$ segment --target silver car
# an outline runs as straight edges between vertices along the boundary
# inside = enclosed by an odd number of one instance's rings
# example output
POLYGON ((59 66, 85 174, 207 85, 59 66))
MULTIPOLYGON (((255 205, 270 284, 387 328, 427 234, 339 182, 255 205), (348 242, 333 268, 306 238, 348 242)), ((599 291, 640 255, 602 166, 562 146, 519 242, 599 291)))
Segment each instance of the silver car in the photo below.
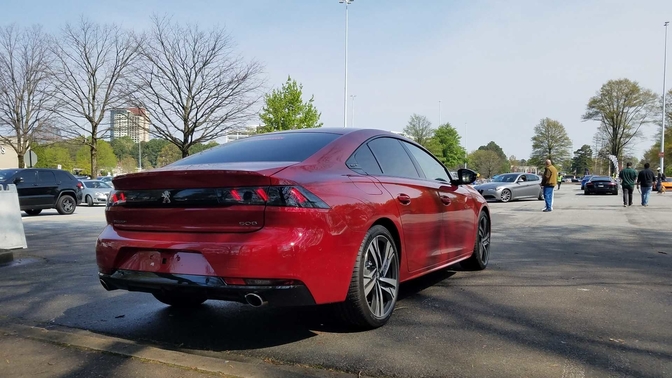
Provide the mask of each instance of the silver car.
POLYGON ((543 191, 541 185, 541 178, 537 175, 529 173, 508 173, 495 176, 492 181, 473 187, 487 200, 498 200, 504 202, 508 202, 515 199, 531 198, 535 198, 539 200, 543 200, 543 191))
POLYGON ((89 206, 93 206, 96 204, 106 204, 109 194, 114 188, 101 180, 81 180, 84 187, 82 191, 83 201, 89 206))

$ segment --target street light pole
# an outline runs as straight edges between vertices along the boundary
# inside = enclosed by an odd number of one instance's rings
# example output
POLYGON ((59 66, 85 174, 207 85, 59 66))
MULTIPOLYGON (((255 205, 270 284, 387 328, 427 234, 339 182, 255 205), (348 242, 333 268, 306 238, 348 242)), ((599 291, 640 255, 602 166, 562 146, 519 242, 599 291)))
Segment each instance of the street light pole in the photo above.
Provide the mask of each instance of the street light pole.
POLYGON ((355 0, 339 0, 339 3, 345 3, 345 72, 344 95, 344 119, 343 128, 347 127, 347 113, 348 105, 347 107, 348 99, 348 5, 355 0))
POLYGON ((354 128, 355 126, 355 101, 356 95, 351 95, 352 103, 352 118, 351 127, 354 128))
POLYGON ((664 22, 665 31, 664 54, 663 86, 663 90, 662 101, 663 102, 662 109, 662 123, 661 138, 660 159, 660 163, 661 173, 665 173, 664 160, 664 147, 666 112, 666 84, 667 46, 667 30, 669 22, 664 22))
POLYGON ((438 125, 440 128, 441 124, 441 117, 442 119, 441 115, 442 117, 441 110, 441 100, 439 100, 439 125, 438 125))

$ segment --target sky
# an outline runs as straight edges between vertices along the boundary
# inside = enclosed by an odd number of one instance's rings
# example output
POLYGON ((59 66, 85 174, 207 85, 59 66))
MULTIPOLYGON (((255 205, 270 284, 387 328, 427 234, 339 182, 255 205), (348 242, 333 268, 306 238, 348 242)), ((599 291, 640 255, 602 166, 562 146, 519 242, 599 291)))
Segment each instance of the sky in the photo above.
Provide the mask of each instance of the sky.
MULTIPOLYGON (((672 21, 672 0, 595 0, 531 1, 443 0, 356 0, 348 6, 348 127, 402 131, 413 113, 426 116, 435 127, 448 121, 462 135, 462 145, 471 151, 494 140, 508 155, 529 159, 534 126, 547 117, 562 122, 573 144, 573 151, 591 142, 599 123, 581 120, 588 101, 608 80, 627 78, 658 94, 663 91, 665 21, 672 21)), ((151 14, 172 16, 175 21, 198 24, 201 28, 225 27, 235 44, 236 53, 244 58, 262 63, 267 90, 280 87, 289 75, 303 85, 304 100, 312 95, 325 127, 342 127, 344 122, 345 44, 345 5, 336 0, 224 0, 218 1, 126 0, 104 1, 2 0, 0 25, 15 23, 22 26, 41 24, 47 31, 56 32, 67 22, 76 22, 83 16, 100 23, 115 23, 139 31, 149 28, 151 14)), ((656 127, 648 126, 634 149, 638 158, 654 143, 656 127)), ((672 79, 667 79, 667 89, 672 88, 672 79)))

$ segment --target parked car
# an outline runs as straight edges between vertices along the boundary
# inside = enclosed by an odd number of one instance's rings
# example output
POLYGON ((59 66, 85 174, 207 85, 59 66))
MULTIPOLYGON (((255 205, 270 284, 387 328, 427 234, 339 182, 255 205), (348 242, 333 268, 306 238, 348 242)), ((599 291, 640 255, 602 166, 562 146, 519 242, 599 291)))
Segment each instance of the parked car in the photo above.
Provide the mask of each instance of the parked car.
POLYGON ((151 292, 157 300, 172 306, 191 307, 213 298, 257 305, 286 306, 338 303, 335 307, 347 322, 367 329, 384 325, 392 315, 399 293, 400 283, 459 262, 466 269, 480 270, 486 268, 490 253, 491 218, 487 202, 470 186, 477 173, 462 168, 454 178, 432 154, 415 142, 387 131, 319 128, 261 134, 212 148, 158 169, 116 177, 106 212, 107 225, 97 239, 96 252, 100 281, 106 289, 151 292))
POLYGON ((581 183, 581 188, 579 189, 584 190, 585 188, 585 184, 594 176, 592 175, 586 175, 582 178, 581 183))
POLYGON ((0 170, 0 185, 16 184, 19 199, 20 209, 29 215, 39 215, 42 210, 54 208, 62 215, 72 214, 82 200, 82 184, 71 174, 64 170, 41 168, 29 168, 25 169, 8 169, 0 170))
POLYGON ((112 180, 114 178, 111 176, 100 176, 102 177, 98 177, 98 181, 99 180, 109 185, 113 188, 114 188, 112 180))
POLYGON ((89 206, 93 206, 96 204, 106 204, 108 199, 109 194, 113 187, 104 182, 100 180, 82 180, 83 187, 82 194, 84 202, 89 206))
POLYGON ((584 192, 585 195, 592 194, 611 194, 618 195, 618 185, 617 181, 610 177, 606 176, 593 176, 589 181, 585 183, 585 187, 584 192))
POLYGON ((524 173, 510 173, 494 176, 492 181, 474 187, 485 199, 496 200, 506 202, 517 199, 530 198, 543 199, 543 191, 541 185, 541 178, 537 175, 529 173, 524 173))
POLYGON ((672 177, 667 177, 664 181, 663 179, 662 185, 665 190, 665 191, 672 190, 672 177))

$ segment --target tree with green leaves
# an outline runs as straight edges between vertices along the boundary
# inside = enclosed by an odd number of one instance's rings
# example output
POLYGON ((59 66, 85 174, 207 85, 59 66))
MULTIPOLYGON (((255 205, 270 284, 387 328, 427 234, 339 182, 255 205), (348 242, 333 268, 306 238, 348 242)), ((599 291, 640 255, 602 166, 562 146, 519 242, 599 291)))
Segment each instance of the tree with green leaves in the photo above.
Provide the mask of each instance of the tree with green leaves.
POLYGON ((424 116, 416 114, 413 114, 410 118, 406 126, 403 130, 403 133, 407 135, 416 142, 421 145, 426 147, 430 140, 434 135, 434 131, 431 126, 431 122, 424 116))
POLYGON ((190 151, 190 155, 198 153, 217 146, 220 145, 215 141, 211 141, 209 142, 204 144, 200 143, 191 147, 190 151))
MULTIPOLYGON (((509 170, 503 170, 502 158, 493 150, 480 149, 470 153, 469 159, 471 168, 480 173, 482 177, 488 178, 509 170)), ((509 161, 505 159, 505 164, 509 161)))
POLYGON ((443 162, 446 167, 454 168, 463 163, 466 155, 466 150, 460 145, 461 137, 455 128, 450 125, 450 123, 446 122, 435 130, 432 138, 431 139, 430 146, 435 143, 438 147, 437 154, 433 151, 432 152, 443 162))
POLYGON ((159 154, 157 158, 157 163, 156 167, 162 167, 172 163, 182 158, 182 154, 180 150, 172 143, 167 143, 162 149, 159 154))
POLYGON ((270 93, 265 95, 265 103, 260 114, 260 120, 265 125, 258 130, 262 133, 277 131, 320 127, 323 125, 320 121, 321 113, 318 112, 314 105, 314 95, 306 102, 303 101, 302 94, 303 86, 289 76, 287 80, 280 89, 274 89, 270 93))
POLYGON ((131 156, 125 156, 119 163, 119 165, 123 173, 132 173, 137 171, 138 167, 137 160, 131 156))
POLYGON ((57 168, 60 164, 61 169, 71 171, 74 166, 74 160, 71 158, 70 153, 67 148, 57 145, 36 145, 31 149, 38 155, 38 161, 35 166, 38 168, 57 168))
POLYGON ((158 139, 151 139, 147 142, 141 142, 143 158, 143 167, 150 166, 144 164, 145 159, 149 160, 150 165, 154 167, 159 167, 158 162, 158 158, 163 148, 171 142, 164 139, 156 138, 158 139))
POLYGON ((539 167, 543 166, 546 159, 550 159, 554 164, 558 166, 570 158, 571 154, 572 142, 568 136, 564 126, 558 121, 548 118, 543 118, 534 128, 534 134, 531 139, 532 143, 532 151, 530 159, 535 165, 539 167))
POLYGON ((583 175, 586 171, 590 171, 593 166, 593 153, 592 149, 589 145, 585 144, 574 152, 574 157, 572 158, 571 171, 577 175, 583 175))
POLYGON ((139 153, 139 147, 137 143, 129 136, 124 136, 122 137, 113 139, 110 144, 116 157, 118 161, 122 161, 125 157, 131 157, 136 158, 139 153))
POLYGON ((642 126, 653 121, 657 106, 658 96, 650 90, 642 88, 638 83, 627 79, 609 80, 603 85, 598 93, 589 100, 586 111, 582 118, 585 120, 599 121, 598 131, 606 138, 606 144, 609 153, 621 159, 627 146, 631 145, 639 135, 642 126))
MULTIPOLYGON (((92 178, 95 178, 101 170, 111 171, 117 166, 117 159, 112 148, 108 142, 98 139, 96 148, 97 154, 97 166, 98 172, 94 173, 88 172, 92 178)), ((82 168, 86 173, 91 165, 91 161, 90 146, 84 145, 77 151, 76 158, 76 163, 78 168, 82 168)))
POLYGON ((478 147, 478 150, 485 151, 492 151, 497 155, 500 162, 500 166, 497 173, 509 172, 510 168, 507 156, 499 145, 493 141, 491 141, 486 145, 478 147))

